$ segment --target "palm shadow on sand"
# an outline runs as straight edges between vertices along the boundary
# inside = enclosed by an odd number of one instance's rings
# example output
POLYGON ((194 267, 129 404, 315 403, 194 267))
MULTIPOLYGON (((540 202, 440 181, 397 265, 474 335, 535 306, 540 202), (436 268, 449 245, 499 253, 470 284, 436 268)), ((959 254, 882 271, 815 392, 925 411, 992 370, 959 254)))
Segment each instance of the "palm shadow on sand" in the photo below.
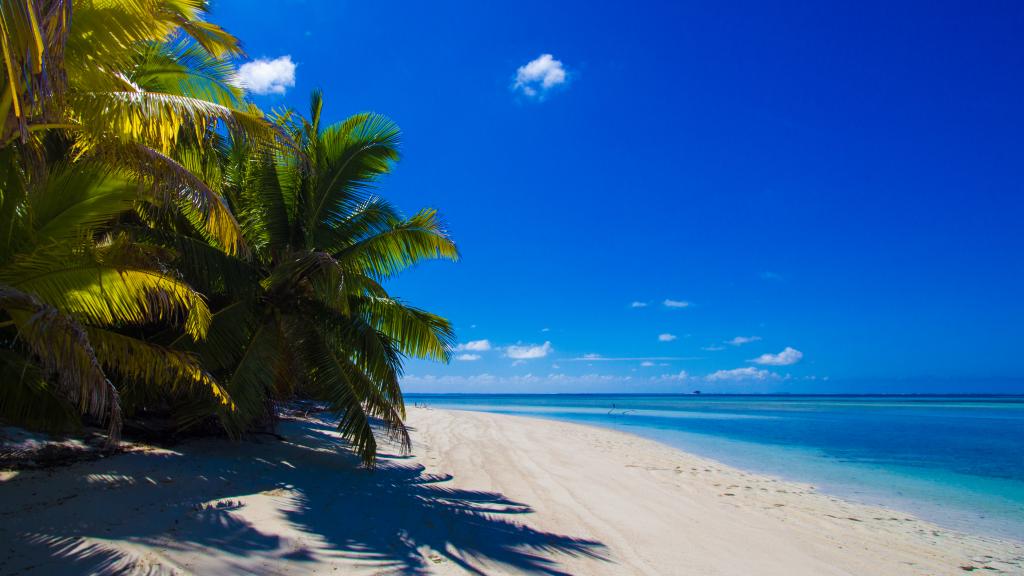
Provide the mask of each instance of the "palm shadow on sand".
MULTIPOLYGON (((13 573, 78 574, 84 573, 167 574, 165 563, 124 552, 124 547, 95 544, 95 539, 157 547, 175 562, 213 549, 225 558, 219 570, 277 575, 286 567, 300 572, 304 563, 342 558, 358 561, 386 573, 416 575, 428 573, 433 564, 452 562, 471 573, 486 574, 490 565, 525 573, 560 575, 558 556, 583 556, 606 562, 604 546, 596 541, 536 530, 519 521, 532 511, 529 506, 493 492, 449 488, 451 477, 426 473, 423 467, 400 456, 383 456, 375 472, 356 470, 354 458, 339 451, 330 426, 289 421, 282 427, 287 440, 239 443, 198 442, 184 446, 178 455, 132 454, 76 466, 76 485, 59 492, 25 522, 19 522, 7 502, 0 513, 0 540, 9 542, 6 563, 13 573), (300 536, 285 537, 260 531, 259 522, 247 519, 246 499, 256 495, 272 497, 286 520, 300 536), (59 508, 73 500, 79 518, 69 518, 59 508), (253 556, 259 557, 264 570, 253 569, 253 556)), ((15 490, 47 490, 46 486, 14 485, 3 487, 12 497, 15 490)))

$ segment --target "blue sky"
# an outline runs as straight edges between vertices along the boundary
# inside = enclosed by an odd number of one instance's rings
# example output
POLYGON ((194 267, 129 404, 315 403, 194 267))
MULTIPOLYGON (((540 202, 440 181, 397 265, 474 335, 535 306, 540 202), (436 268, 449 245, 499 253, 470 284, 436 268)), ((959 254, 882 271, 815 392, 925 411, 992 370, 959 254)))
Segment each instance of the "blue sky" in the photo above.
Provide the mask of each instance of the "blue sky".
POLYGON ((305 108, 311 89, 324 89, 328 120, 367 110, 388 114, 402 126, 404 158, 380 191, 409 213, 425 205, 439 208, 462 251, 463 262, 424 265, 389 285, 396 296, 451 318, 466 349, 449 365, 410 362, 404 388, 418 392, 680 392, 694 390, 729 392, 1024 392, 1024 140, 1024 4, 1017 2, 524 2, 506 3, 285 1, 264 12, 241 0, 215 0, 214 19, 241 38, 251 62, 247 75, 260 105, 305 108))

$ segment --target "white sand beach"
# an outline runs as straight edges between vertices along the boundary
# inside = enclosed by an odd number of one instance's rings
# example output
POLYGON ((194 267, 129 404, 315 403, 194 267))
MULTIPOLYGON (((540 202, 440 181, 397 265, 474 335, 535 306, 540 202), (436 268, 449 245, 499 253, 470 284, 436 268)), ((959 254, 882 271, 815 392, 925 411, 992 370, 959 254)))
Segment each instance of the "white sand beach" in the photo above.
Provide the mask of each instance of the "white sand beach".
POLYGON ((418 408, 410 410, 415 452, 412 456, 385 455, 375 473, 359 469, 354 458, 338 452, 333 428, 311 419, 282 422, 284 441, 268 436, 240 443, 212 440, 193 441, 170 449, 140 448, 133 452, 65 467, 4 473, 0 485, 0 574, 438 574, 867 575, 1024 574, 1024 547, 1019 543, 955 533, 898 512, 852 504, 816 492, 810 487, 750 474, 634 436, 586 426, 510 416, 418 408))

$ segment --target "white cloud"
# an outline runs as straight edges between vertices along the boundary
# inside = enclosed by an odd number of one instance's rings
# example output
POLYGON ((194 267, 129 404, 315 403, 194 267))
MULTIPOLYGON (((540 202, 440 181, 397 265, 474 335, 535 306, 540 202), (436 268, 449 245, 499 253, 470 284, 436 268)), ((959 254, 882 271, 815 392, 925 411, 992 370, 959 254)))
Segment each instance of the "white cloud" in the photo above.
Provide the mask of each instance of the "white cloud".
POLYGON ((658 340, 661 342, 668 342, 676 340, 678 336, 668 333, 663 333, 658 335, 658 340))
POLYGON ((690 377, 687 371, 683 370, 676 374, 663 374, 658 376, 654 376, 650 377, 650 381, 682 381, 686 380, 690 377))
POLYGON ((567 79, 566 71, 561 61, 557 60, 550 54, 542 54, 541 56, 518 68, 515 82, 512 88, 531 98, 543 99, 547 92, 556 86, 564 84, 567 79))
POLYGON ((648 303, 640 301, 633 301, 630 305, 631 308, 643 308, 648 306, 648 303))
POLYGON ((541 345, 520 345, 508 346, 505 350, 506 356, 513 359, 521 360, 543 358, 553 351, 550 341, 546 341, 541 345))
POLYGON ((542 393, 563 392, 567 393, 578 392, 622 393, 627 392, 679 392, 679 385, 685 383, 702 381, 682 371, 674 373, 644 375, 638 370, 636 375, 622 375, 591 372, 577 374, 552 371, 500 375, 487 373, 461 375, 447 374, 412 374, 402 377, 402 389, 408 392, 421 392, 512 393, 517 392, 542 393))
POLYGON ((237 84, 249 92, 257 94, 284 94, 287 89, 295 85, 295 74, 296 64, 292 62, 290 54, 273 59, 259 59, 242 64, 238 71, 236 79, 237 84))
POLYGON ((551 329, 547 327, 543 328, 542 327, 541 332, 547 333, 545 332, 550 332, 551 329))
POLYGON ((802 359, 803 353, 798 350, 791 347, 786 347, 783 351, 777 354, 764 354, 750 361, 762 365, 779 366, 786 366, 795 364, 802 359))
POLYGON ((707 351, 720 351, 725 349, 725 347, 716 345, 712 345, 710 346, 706 346, 701 348, 702 350, 707 351))
POLYGON ((474 361, 478 360, 482 357, 477 354, 471 354, 468 353, 464 354, 456 355, 455 359, 459 361, 474 361))
POLYGON ((640 363, 641 368, 642 367, 652 367, 655 365, 654 362, 648 361, 644 361, 640 363))
POLYGON ((704 358, 691 356, 685 357, 666 357, 662 356, 658 357, 608 357, 593 353, 585 354, 580 357, 567 359, 570 361, 581 361, 592 362, 596 361, 607 362, 614 362, 627 361, 631 362, 638 361, 676 361, 699 360, 704 358))
POLYGON ((481 339, 460 344, 454 349, 457 351, 483 352, 491 350, 491 345, 490 341, 486 339, 481 339))
POLYGON ((729 344, 735 346, 741 346, 745 344, 760 341, 762 338, 758 336, 738 336, 726 342, 729 344))
POLYGON ((754 380, 758 381, 773 380, 780 380, 778 375, 767 370, 749 367, 727 370, 720 370, 706 376, 706 380, 711 382, 720 381, 743 381, 754 380))
POLYGON ((665 299, 663 302, 664 306, 671 308, 686 308, 690 306, 690 303, 686 301, 682 301, 669 299, 665 299))

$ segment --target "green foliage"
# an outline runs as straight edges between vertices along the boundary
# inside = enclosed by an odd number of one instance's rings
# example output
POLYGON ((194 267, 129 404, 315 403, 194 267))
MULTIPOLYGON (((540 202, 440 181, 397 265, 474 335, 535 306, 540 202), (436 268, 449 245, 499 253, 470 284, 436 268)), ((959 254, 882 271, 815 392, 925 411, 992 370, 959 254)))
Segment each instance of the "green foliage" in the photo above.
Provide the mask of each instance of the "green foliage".
POLYGON ((308 119, 290 111, 269 117, 249 102, 235 82, 234 58, 242 54, 237 39, 207 20, 204 0, 0 0, 0 342, 0 418, 44 429, 74 429, 82 415, 107 425, 115 442, 124 418, 155 407, 170 408, 183 428, 215 417, 235 437, 273 421, 275 403, 298 397, 318 399, 337 415, 339 429, 367 464, 373 465, 380 430, 408 448, 399 378, 405 357, 448 361, 455 334, 446 320, 390 296, 381 283, 427 259, 457 260, 458 251, 432 208, 406 218, 373 191, 399 158, 400 132, 395 124, 379 114, 359 114, 332 125, 322 126, 323 96, 313 93, 308 119))
MULTIPOLYGON (((450 324, 441 317, 413 308, 389 296, 379 282, 428 259, 458 259, 458 252, 433 210, 425 210, 405 219, 387 203, 371 194, 380 177, 387 174, 398 155, 399 132, 392 122, 378 115, 360 114, 332 126, 320 127, 321 98, 315 93, 309 120, 290 112, 281 122, 297 144, 296 150, 258 150, 238 142, 223 155, 224 195, 238 218, 245 242, 252 250, 248 283, 238 274, 216 283, 204 271, 181 265, 186 278, 199 284, 224 287, 223 300, 231 303, 216 313, 206 341, 190 345, 210 371, 222 375, 237 409, 223 415, 229 430, 242 430, 265 417, 268 402, 297 395, 325 402, 339 417, 339 429, 370 465, 378 448, 373 423, 379 421, 390 436, 408 447, 399 377, 404 356, 448 361, 454 336, 450 324)), ((241 261, 233 266, 218 266, 226 274, 246 266, 241 261)))

